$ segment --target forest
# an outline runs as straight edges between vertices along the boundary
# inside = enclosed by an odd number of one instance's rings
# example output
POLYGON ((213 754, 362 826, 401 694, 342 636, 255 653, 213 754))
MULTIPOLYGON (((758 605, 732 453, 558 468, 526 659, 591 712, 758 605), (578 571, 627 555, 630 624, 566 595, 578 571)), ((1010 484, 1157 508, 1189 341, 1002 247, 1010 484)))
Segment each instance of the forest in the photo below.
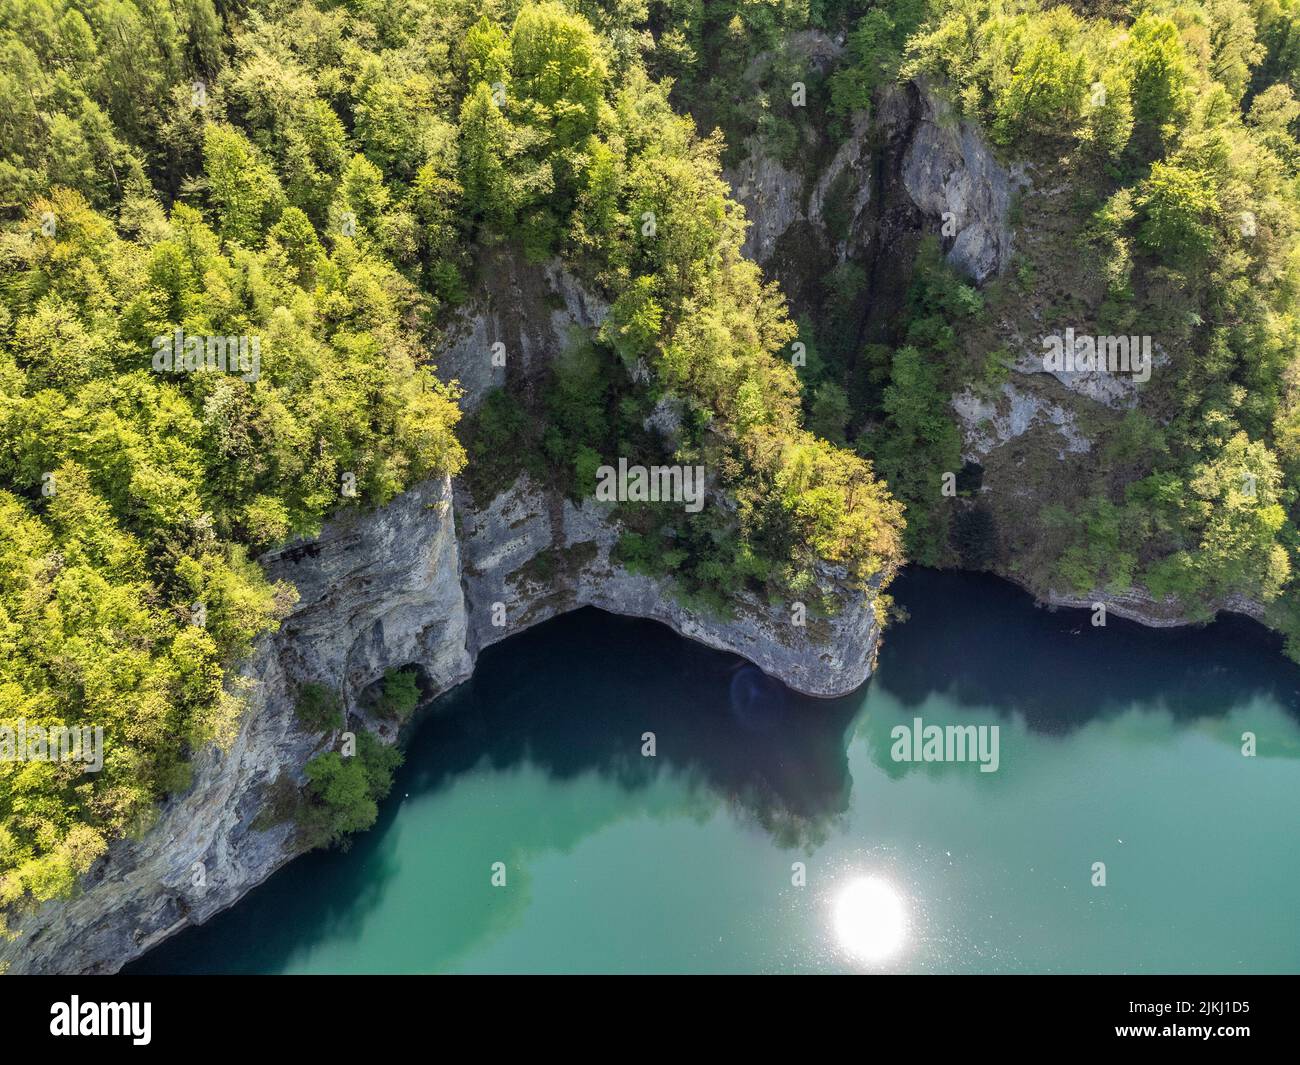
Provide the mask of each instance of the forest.
MULTIPOLYGON (((902 514, 863 458, 800 429, 798 379, 782 350, 795 334, 779 294, 739 252, 744 221, 718 174, 719 138, 699 135, 640 61, 640 45, 557 3, 469 6, 453 3, 22 2, 0 13, 0 214, 0 373, 4 378, 0 561, 0 719, 63 726, 101 724, 108 739, 101 773, 41 760, 0 763, 0 909, 65 894, 114 838, 142 829, 159 799, 186 787, 193 751, 232 740, 247 689, 237 667, 292 608, 294 589, 268 583, 255 559, 267 547, 313 533, 340 508, 380 506, 415 480, 462 471, 457 389, 435 377, 430 359, 447 316, 472 290, 478 249, 509 241, 535 262, 559 255, 610 295, 613 311, 594 351, 557 371, 545 401, 553 417, 534 454, 577 492, 595 448, 642 443, 618 438, 657 397, 617 379, 610 367, 653 360, 657 389, 688 400, 691 419, 681 458, 707 454, 733 516, 679 542, 683 592, 713 597, 734 578, 800 593, 817 564, 839 565, 861 582, 897 561, 902 514), (213 355, 243 352, 235 373, 213 355), (661 238, 642 238, 648 212, 661 238)), ((325 755, 307 769, 313 839, 364 826, 388 774, 383 763, 325 755)), ((490 423, 467 434, 472 446, 491 434, 490 423)), ((639 538, 673 535, 648 523, 639 538)))
MULTIPOLYGON (((185 788, 194 751, 233 739, 247 689, 237 667, 294 606, 294 589, 267 581, 256 559, 347 508, 376 508, 421 479, 452 474, 488 497, 527 469, 581 499, 613 456, 704 466, 717 507, 622 507, 621 562, 663 576, 689 604, 725 613, 730 589, 746 587, 775 602, 814 599, 828 567, 875 596, 901 562, 981 565, 989 532, 939 494, 942 473, 963 468, 950 395, 1006 376, 996 322, 1043 293, 1097 332, 1159 334, 1167 360, 1136 407, 1107 426, 1093 478, 1043 505, 1033 547, 1013 563, 1030 586, 1105 593, 1140 586, 1208 615, 1232 595, 1256 600, 1300 649, 1294 578, 1300 457, 1299 188, 1300 0, 881 0, 483 0, 6 0, 0 25, 0 722, 105 727, 103 772, 50 761, 0 762, 0 910, 68 893, 113 840, 143 829, 160 799, 185 788), (923 78, 983 128, 1001 158, 1034 160, 1068 186, 1062 240, 981 291, 950 271, 933 241, 923 245, 893 343, 856 346, 837 331, 838 309, 861 298, 861 279, 839 270, 815 319, 793 320, 784 293, 741 253, 746 223, 721 170, 750 136, 798 167, 812 126, 831 152, 883 90, 923 78), (463 419, 458 388, 434 373, 446 325, 474 293, 484 250, 510 246, 536 264, 558 259, 611 304, 603 327, 552 365, 540 389, 502 389, 463 419), (832 70, 797 70, 786 43, 809 30, 844 41, 832 70), (670 454, 644 423, 665 397, 681 404, 683 433, 670 454), (188 358, 154 365, 161 338, 198 339, 188 358), (760 55, 774 56, 764 89, 752 93, 741 74, 760 55), (214 365, 215 349, 257 353, 257 364, 214 365), (808 81, 809 107, 787 108, 791 81, 808 81)), ((370 760, 324 755, 307 770, 307 820, 318 843, 367 824, 391 776, 391 759, 366 740, 370 760)), ((323 732, 337 722, 331 694, 305 690, 300 715, 323 732)), ((415 694, 400 674, 389 678, 393 717, 409 713, 415 694)))

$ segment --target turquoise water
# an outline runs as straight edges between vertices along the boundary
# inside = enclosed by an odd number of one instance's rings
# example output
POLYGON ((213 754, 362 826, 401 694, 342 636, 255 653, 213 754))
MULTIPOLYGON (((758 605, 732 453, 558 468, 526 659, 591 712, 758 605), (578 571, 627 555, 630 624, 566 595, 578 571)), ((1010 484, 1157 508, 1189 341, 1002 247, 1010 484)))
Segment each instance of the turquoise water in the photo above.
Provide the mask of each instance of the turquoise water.
POLYGON ((1096 630, 1085 613, 1040 611, 1020 591, 987 577, 910 571, 893 588, 912 619, 890 628, 875 677, 852 697, 827 701, 799 697, 736 658, 696 646, 653 624, 582 610, 484 651, 473 680, 436 702, 411 738, 406 764, 376 827, 345 852, 316 853, 292 864, 225 914, 160 946, 130 972, 1049 972, 1300 971, 1300 669, 1284 661, 1262 629, 1235 618, 1202 630, 1154 632, 1115 619, 1096 630), (999 768, 984 774, 976 762, 895 763, 892 727, 923 723, 999 726, 999 768), (657 757, 641 756, 644 732, 655 732, 657 757), (1256 734, 1257 756, 1242 756, 1242 733, 1256 734), (493 863, 504 863, 505 886, 493 886, 493 863), (1094 886, 1094 862, 1105 863, 1105 886, 1094 886))

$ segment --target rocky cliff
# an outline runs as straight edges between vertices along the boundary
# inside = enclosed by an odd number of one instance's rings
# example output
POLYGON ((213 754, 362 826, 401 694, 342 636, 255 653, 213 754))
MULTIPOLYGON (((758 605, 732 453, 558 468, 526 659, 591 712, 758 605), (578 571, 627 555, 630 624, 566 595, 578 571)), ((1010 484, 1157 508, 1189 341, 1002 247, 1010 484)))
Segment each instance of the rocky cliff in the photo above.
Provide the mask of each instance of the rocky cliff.
MULTIPOLYGON (((883 91, 870 115, 858 115, 840 144, 828 148, 824 130, 806 129, 799 165, 776 158, 759 138, 751 138, 727 175, 751 222, 745 251, 785 288, 797 310, 816 317, 825 294, 818 279, 848 260, 861 267, 867 279, 858 317, 856 343, 891 341, 921 234, 937 235, 949 264, 979 287, 1005 274, 1021 254, 1029 264, 1078 252, 1061 234, 1060 218, 1067 212, 1072 185, 1051 169, 999 159, 976 124, 960 117, 939 88, 918 80, 883 91), (1018 228, 1011 221, 1017 213, 1035 222, 1018 228)), ((1103 459, 1098 443, 1139 400, 1143 383, 1106 371, 1047 370, 1043 361, 1042 336, 1076 323, 1056 320, 1053 301, 1061 294, 1032 287, 1003 302, 997 318, 976 340, 980 356, 1000 347, 1006 355, 1006 378, 992 386, 973 381, 950 396, 950 406, 963 439, 962 460, 979 468, 982 482, 974 501, 961 501, 997 516, 998 553, 992 568, 1053 606, 1088 607, 1102 601, 1116 615, 1161 628, 1202 620, 1172 600, 1158 600, 1141 588, 1079 595, 1045 586, 1046 581, 1030 577, 1043 550, 1040 509, 1064 485, 1088 483, 1103 459)), ((836 42, 815 33, 800 45, 810 61, 833 61, 843 49, 836 42)), ((1233 595, 1213 608, 1265 619, 1263 605, 1233 595)), ((1171 360, 1155 342, 1151 370, 1158 376, 1171 360)))
POLYGON ((825 270, 849 258, 861 262, 874 275, 892 264, 906 265, 922 231, 939 234, 948 262, 980 285, 1006 268, 1013 254, 1011 207, 1016 192, 1029 182, 1024 167, 1000 165, 976 125, 957 116, 951 104, 924 82, 913 82, 885 91, 872 113, 855 117, 845 138, 825 165, 798 172, 771 155, 758 137, 746 141, 744 158, 725 174, 751 222, 744 250, 795 294, 808 288, 809 270, 825 270))
MULTIPOLYGON (((843 603, 834 617, 809 616, 798 624, 792 603, 775 605, 738 594, 730 618, 713 617, 685 608, 662 581, 628 572, 610 558, 619 533, 606 508, 592 500, 579 506, 525 476, 480 509, 447 481, 421 484, 374 513, 349 512, 329 523, 315 540, 290 545, 261 559, 270 577, 294 583, 300 599, 277 633, 262 640, 241 674, 251 685, 239 732, 229 751, 205 750, 195 760, 193 786, 163 807, 155 824, 136 838, 117 842, 90 872, 76 896, 11 920, 18 937, 0 943, 0 969, 12 973, 113 972, 168 936, 225 908, 302 851, 291 823, 269 824, 264 813, 284 786, 302 787, 306 762, 330 740, 304 732, 294 716, 295 691, 302 682, 322 682, 341 693, 352 727, 373 726, 389 741, 397 736, 363 717, 364 694, 390 667, 418 666, 426 694, 441 694, 467 677, 482 647, 563 612, 587 605, 664 622, 686 637, 744 656, 800 692, 826 696, 843 694, 864 683, 872 668, 880 629, 870 600, 850 588, 844 574, 827 567, 820 575, 823 590, 843 603)), ((482 293, 456 328, 440 363, 443 373, 466 383, 465 405, 474 407, 505 372, 524 374, 524 387, 577 331, 597 325, 606 307, 556 262, 533 267, 506 250, 491 255, 482 293), (506 347, 505 367, 493 367, 490 353, 498 342, 506 347)))
POLYGON ((349 710, 356 711, 358 695, 392 666, 418 664, 436 690, 448 688, 468 676, 473 663, 466 647, 467 619, 461 591, 450 482, 422 484, 374 514, 351 513, 328 524, 316 540, 289 546, 263 561, 271 577, 291 580, 299 590, 299 602, 278 633, 263 639, 241 673, 251 684, 238 735, 227 752, 209 748, 195 756, 193 786, 163 807, 156 822, 139 836, 114 843, 71 900, 53 902, 13 923, 19 936, 0 943, 0 962, 9 973, 112 972, 179 928, 200 923, 235 901, 298 853, 291 823, 263 826, 268 795, 282 776, 301 786, 305 764, 325 740, 302 731, 293 712, 297 683, 321 680, 340 691, 349 710))
POLYGON ((504 245, 483 255, 479 270, 479 282, 475 294, 450 326, 448 342, 437 356, 438 373, 446 379, 458 381, 464 393, 461 406, 468 411, 475 410, 490 391, 514 382, 525 384, 539 379, 547 361, 570 342, 572 331, 588 331, 602 323, 610 307, 604 300, 587 289, 557 258, 540 265, 531 264, 514 248, 504 245))
POLYGON ((871 601, 849 587, 846 574, 827 567, 821 573, 823 587, 844 605, 833 617, 808 616, 797 625, 791 604, 776 606, 741 592, 732 599, 732 617, 721 618, 689 609, 676 600, 662 581, 630 572, 610 559, 619 532, 605 505, 589 500, 578 506, 524 477, 477 513, 462 496, 462 560, 471 649, 476 650, 529 626, 582 605, 660 621, 684 636, 720 650, 740 654, 799 692, 830 697, 851 691, 869 678, 880 631, 871 601))

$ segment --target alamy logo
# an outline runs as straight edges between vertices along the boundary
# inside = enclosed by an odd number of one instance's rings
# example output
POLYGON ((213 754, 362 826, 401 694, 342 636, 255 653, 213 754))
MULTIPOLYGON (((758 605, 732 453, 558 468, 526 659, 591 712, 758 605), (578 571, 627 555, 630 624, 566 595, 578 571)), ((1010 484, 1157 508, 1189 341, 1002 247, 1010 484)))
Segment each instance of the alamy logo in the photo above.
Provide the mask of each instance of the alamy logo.
POLYGON ((921 717, 915 717, 910 727, 903 724, 892 727, 890 735, 894 741, 890 757, 896 762, 980 762, 980 772, 996 772, 999 766, 1000 726, 978 725, 925 725, 921 717))
POLYGON ((188 335, 178 326, 173 335, 160 335, 153 338, 152 344, 154 351, 152 366, 156 372, 196 372, 202 370, 226 372, 240 372, 242 380, 251 384, 260 378, 260 336, 210 336, 188 335))
POLYGON ((20 719, 16 728, 9 725, 0 725, 0 762, 35 762, 39 761, 62 762, 78 761, 84 764, 87 772, 99 772, 103 765, 103 726, 82 726, 78 727, 29 725, 25 719, 20 719))
POLYGON ((134 1045, 148 1045, 151 1040, 151 1003, 137 1003, 115 1002, 109 1003, 81 1002, 78 996, 72 995, 69 1002, 55 1002, 51 1007, 50 1033, 54 1036, 130 1036, 134 1045))
POLYGON ((604 502, 670 502, 683 503, 686 512, 697 513, 703 508, 705 492, 704 466, 629 466, 626 458, 619 458, 617 469, 606 464, 597 469, 596 500, 604 502))
POLYGON ((1044 349, 1043 366, 1049 372, 1100 371, 1114 373, 1129 373, 1137 383, 1150 380, 1152 361, 1152 340, 1150 336, 1109 336, 1077 335, 1071 326, 1064 333, 1045 336, 1042 341, 1044 349))

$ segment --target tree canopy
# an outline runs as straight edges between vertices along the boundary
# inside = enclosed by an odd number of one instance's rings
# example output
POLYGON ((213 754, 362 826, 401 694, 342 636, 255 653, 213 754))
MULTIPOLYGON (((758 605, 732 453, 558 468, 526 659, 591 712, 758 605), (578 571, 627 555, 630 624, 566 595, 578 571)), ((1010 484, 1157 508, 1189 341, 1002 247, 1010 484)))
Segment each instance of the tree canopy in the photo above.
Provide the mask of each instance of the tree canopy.
MULTIPOLYGON (((720 176, 720 143, 673 110, 669 85, 646 68, 648 6, 436 0, 342 4, 324 1, 15 0, 0 9, 0 515, 0 723, 105 727, 103 772, 47 761, 0 762, 0 909, 66 892, 111 841, 145 822, 158 799, 187 786, 191 754, 233 737, 247 688, 238 667, 293 606, 294 589, 269 583, 255 560, 267 548, 314 532, 339 508, 380 506, 417 480, 462 470, 457 388, 439 382, 430 363, 450 314, 472 291, 481 252, 507 244, 537 263, 559 257, 614 306, 607 327, 555 363, 518 418, 519 395, 492 398, 466 434, 482 472, 497 469, 481 447, 501 431, 570 491, 613 454, 694 461, 706 455, 718 507, 689 528, 675 517, 624 514, 632 541, 687 594, 721 610, 737 581, 773 596, 811 588, 817 566, 836 565, 860 584, 898 564, 902 514, 866 460, 801 428, 800 388, 788 355, 794 332, 779 292, 740 256, 744 219, 720 176), (681 404, 683 433, 671 447, 643 427, 661 400, 681 404)), ((392 768, 367 739, 369 757, 355 763, 332 752, 312 761, 302 808, 317 843, 370 823, 392 768)), ((307 686, 298 701, 303 727, 335 728, 338 698, 307 686)), ((400 718, 417 694, 406 674, 389 679, 386 697, 400 718)))

